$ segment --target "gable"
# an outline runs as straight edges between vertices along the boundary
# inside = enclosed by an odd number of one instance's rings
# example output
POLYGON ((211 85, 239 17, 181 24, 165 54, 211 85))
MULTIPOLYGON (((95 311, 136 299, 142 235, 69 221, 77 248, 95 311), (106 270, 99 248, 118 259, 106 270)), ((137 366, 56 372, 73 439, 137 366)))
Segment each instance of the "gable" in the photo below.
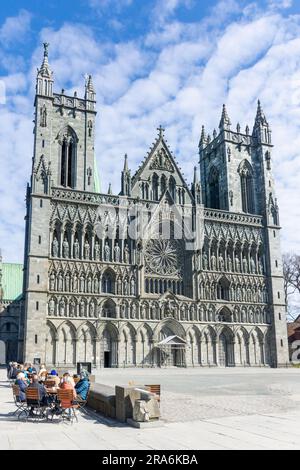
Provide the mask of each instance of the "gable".
POLYGON ((160 185, 165 178, 166 189, 168 186, 170 181, 177 186, 184 188, 185 192, 185 204, 193 204, 193 197, 188 186, 187 185, 175 160, 168 147, 161 133, 150 150, 150 151, 147 157, 132 178, 132 188, 131 193, 132 197, 141 197, 141 192, 140 188, 141 184, 146 183, 151 186, 154 176, 158 179, 160 185))

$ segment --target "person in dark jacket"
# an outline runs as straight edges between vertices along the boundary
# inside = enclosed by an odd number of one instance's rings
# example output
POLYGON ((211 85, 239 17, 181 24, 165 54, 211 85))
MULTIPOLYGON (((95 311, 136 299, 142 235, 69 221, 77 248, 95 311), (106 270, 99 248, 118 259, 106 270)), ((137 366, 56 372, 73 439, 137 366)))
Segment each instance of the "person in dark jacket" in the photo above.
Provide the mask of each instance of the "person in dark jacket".
POLYGON ((20 402, 26 401, 26 395, 25 393, 28 386, 27 383, 25 375, 23 373, 19 373, 17 376, 15 383, 19 388, 19 394, 18 401, 22 401, 20 402))
POLYGON ((47 404, 47 392, 45 387, 43 384, 39 383, 39 379, 37 375, 35 373, 32 378, 32 382, 28 387, 28 388, 33 389, 38 389, 39 393, 39 398, 41 403, 43 404, 47 404))
POLYGON ((90 385, 89 382, 87 374, 85 372, 81 372, 80 377, 80 379, 75 386, 75 389, 77 397, 76 400, 79 401, 85 401, 87 398, 88 393, 90 385))

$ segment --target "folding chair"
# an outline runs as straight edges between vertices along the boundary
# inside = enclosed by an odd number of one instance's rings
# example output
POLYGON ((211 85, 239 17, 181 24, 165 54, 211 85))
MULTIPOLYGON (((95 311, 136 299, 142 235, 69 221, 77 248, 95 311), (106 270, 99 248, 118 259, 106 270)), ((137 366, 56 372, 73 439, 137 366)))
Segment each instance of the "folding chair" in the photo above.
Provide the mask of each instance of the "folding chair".
POLYGON ((18 385, 14 384, 12 384, 12 388, 13 394, 14 402, 16 406, 16 409, 13 414, 14 415, 21 411, 25 409, 26 405, 26 401, 21 401, 20 398, 20 389, 18 385))
POLYGON ((74 403, 78 404, 78 407, 80 411, 86 412, 85 408, 87 404, 90 391, 90 383, 89 386, 87 393, 86 398, 85 400, 82 399, 80 400, 76 398, 74 401, 74 403))
POLYGON ((62 410, 61 418, 64 420, 67 419, 71 421, 72 424, 73 422, 74 417, 78 423, 78 419, 75 410, 79 408, 78 404, 74 402, 74 399, 73 390, 70 390, 58 389, 58 397, 57 397, 60 404, 60 407, 62 410), (70 410, 70 414, 66 411, 70 410))
POLYGON ((32 417, 37 421, 46 417, 45 412, 46 406, 42 404, 39 394, 39 390, 34 388, 27 388, 25 392, 26 396, 26 408, 19 412, 18 418, 27 421, 28 417, 32 417))

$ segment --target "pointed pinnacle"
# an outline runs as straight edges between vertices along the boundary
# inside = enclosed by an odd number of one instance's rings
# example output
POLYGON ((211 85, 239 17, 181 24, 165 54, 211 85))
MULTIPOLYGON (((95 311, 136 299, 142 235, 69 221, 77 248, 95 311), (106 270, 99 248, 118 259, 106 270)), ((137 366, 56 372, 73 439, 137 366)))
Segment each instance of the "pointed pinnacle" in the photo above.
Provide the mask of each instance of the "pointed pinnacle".
POLYGON ((230 128, 231 122, 227 112, 225 104, 223 104, 222 111, 221 119, 219 124, 219 128, 220 130, 225 128, 226 129, 230 128))
POLYGON ((109 183, 108 194, 111 195, 112 193, 111 183, 109 183))
POLYGON ((125 154, 124 159, 124 172, 127 172, 128 170, 128 161, 127 154, 125 154))

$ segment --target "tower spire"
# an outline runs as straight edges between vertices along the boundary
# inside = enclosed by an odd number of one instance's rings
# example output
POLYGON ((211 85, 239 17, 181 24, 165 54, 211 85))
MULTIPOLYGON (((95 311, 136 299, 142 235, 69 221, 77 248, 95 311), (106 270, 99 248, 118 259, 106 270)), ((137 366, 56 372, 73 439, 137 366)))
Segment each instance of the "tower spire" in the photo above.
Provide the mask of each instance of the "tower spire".
POLYGON ((52 97, 53 93, 53 73, 50 68, 48 60, 48 53, 49 43, 45 42, 43 44, 44 49, 43 60, 40 69, 37 70, 36 91, 37 94, 52 97))
POLYGON ((257 142, 271 144, 271 130, 269 125, 262 108, 260 100, 258 100, 257 103, 257 108, 254 125, 253 130, 253 136, 256 140, 257 142))
POLYGON ((94 87, 94 86, 91 73, 90 74, 86 76, 85 89, 85 99, 89 101, 95 102, 95 97, 96 93, 94 87))
POLYGON ((201 148, 205 147, 205 146, 207 142, 205 131, 204 125, 202 125, 201 132, 201 134, 198 147, 201 148))
POLYGON ((225 104, 223 104, 222 113, 220 121, 219 126, 220 131, 225 130, 230 130, 230 128, 231 122, 229 117, 227 111, 225 104))
POLYGON ((121 173, 121 195, 128 196, 132 195, 131 194, 131 175, 130 171, 128 167, 128 158, 126 153, 124 156, 124 165, 123 170, 121 173))

